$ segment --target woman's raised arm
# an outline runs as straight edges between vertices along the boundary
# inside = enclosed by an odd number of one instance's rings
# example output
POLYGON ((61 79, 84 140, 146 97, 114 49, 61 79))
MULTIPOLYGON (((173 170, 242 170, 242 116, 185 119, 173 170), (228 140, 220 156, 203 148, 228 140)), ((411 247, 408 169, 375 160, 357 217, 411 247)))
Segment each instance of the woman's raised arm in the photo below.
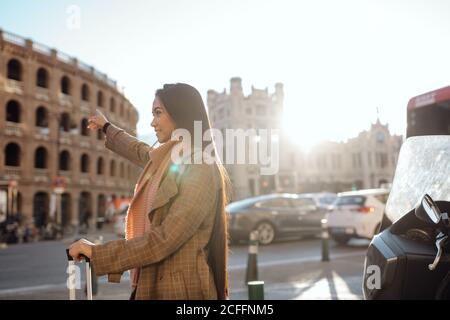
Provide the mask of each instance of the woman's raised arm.
MULTIPOLYGON (((143 168, 150 160, 149 151, 153 149, 147 144, 139 140, 135 137, 129 134, 122 129, 110 123, 106 130, 106 134, 105 147, 122 156, 139 166, 143 168)), ((102 129, 105 124, 109 122, 107 118, 98 110, 97 110, 95 115, 89 118, 88 129, 95 130, 102 129)))

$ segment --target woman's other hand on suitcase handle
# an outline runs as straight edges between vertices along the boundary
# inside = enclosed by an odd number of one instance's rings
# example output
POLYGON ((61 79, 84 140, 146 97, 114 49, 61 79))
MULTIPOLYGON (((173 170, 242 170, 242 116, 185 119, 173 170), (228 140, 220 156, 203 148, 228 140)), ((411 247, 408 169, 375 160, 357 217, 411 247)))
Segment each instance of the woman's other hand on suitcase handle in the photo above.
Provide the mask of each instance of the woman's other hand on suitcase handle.
POLYGON ((96 245, 95 244, 85 239, 81 239, 77 241, 70 245, 69 250, 69 254, 74 260, 78 262, 82 260, 82 254, 90 259, 92 255, 92 247, 96 245))

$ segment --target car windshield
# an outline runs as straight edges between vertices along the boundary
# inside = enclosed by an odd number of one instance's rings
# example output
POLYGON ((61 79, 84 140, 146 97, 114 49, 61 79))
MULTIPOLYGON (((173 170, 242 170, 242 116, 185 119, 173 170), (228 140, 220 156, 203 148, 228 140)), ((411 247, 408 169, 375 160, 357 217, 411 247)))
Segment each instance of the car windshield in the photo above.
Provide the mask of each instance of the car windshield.
POLYGON ((319 199, 319 204, 324 205, 331 205, 336 201, 336 197, 322 197, 320 198, 319 199))
POLYGON ((413 209, 426 192, 435 200, 439 200, 450 201, 450 135, 441 135, 439 136, 424 136, 412 137, 406 140, 400 151, 398 162, 391 191, 386 206, 386 213, 390 220, 394 222, 413 209))
POLYGON ((364 196, 339 196, 336 202, 337 207, 338 206, 349 205, 360 205, 360 206, 364 205, 364 203, 366 199, 364 196))

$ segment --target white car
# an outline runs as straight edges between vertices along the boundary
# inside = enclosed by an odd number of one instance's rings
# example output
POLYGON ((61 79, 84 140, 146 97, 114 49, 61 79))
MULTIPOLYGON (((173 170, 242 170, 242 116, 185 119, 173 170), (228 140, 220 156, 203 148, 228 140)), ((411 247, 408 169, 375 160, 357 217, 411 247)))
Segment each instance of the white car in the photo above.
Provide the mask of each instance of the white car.
POLYGON ((384 218, 385 205, 389 195, 389 189, 367 189, 363 190, 339 193, 335 203, 328 213, 328 229, 332 238, 340 244, 346 244, 352 238, 365 238, 370 239, 379 232, 381 226, 384 218))

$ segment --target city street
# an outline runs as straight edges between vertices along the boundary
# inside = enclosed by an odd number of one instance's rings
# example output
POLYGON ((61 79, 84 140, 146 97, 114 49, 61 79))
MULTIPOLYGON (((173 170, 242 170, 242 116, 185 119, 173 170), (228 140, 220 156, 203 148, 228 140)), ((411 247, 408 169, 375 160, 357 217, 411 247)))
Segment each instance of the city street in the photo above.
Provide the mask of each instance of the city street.
MULTIPOLYGON (((330 262, 321 262, 320 239, 306 239, 278 242, 268 246, 259 247, 258 262, 259 278, 265 282, 265 299, 362 299, 361 282, 363 269, 364 253, 369 241, 362 240, 352 240, 348 246, 338 246, 331 241, 330 248, 330 262)), ((0 299, 68 299, 68 292, 66 285, 66 269, 67 263, 64 249, 73 238, 63 241, 48 241, 31 244, 11 245, 5 249, 0 249, 0 299)), ((248 299, 247 289, 244 282, 246 271, 248 248, 246 244, 232 245, 229 260, 229 266, 231 293, 231 299, 248 299)), ((129 299, 129 274, 125 274, 120 284, 110 284, 106 282, 106 277, 100 277, 98 281, 99 285, 98 294, 94 299, 129 299)), ((107 241, 117 238, 111 233, 103 233, 104 239, 107 241)), ((82 291, 78 289, 77 293, 80 299, 84 299, 82 291)), ((95 234, 87 237, 94 241, 95 234)))

